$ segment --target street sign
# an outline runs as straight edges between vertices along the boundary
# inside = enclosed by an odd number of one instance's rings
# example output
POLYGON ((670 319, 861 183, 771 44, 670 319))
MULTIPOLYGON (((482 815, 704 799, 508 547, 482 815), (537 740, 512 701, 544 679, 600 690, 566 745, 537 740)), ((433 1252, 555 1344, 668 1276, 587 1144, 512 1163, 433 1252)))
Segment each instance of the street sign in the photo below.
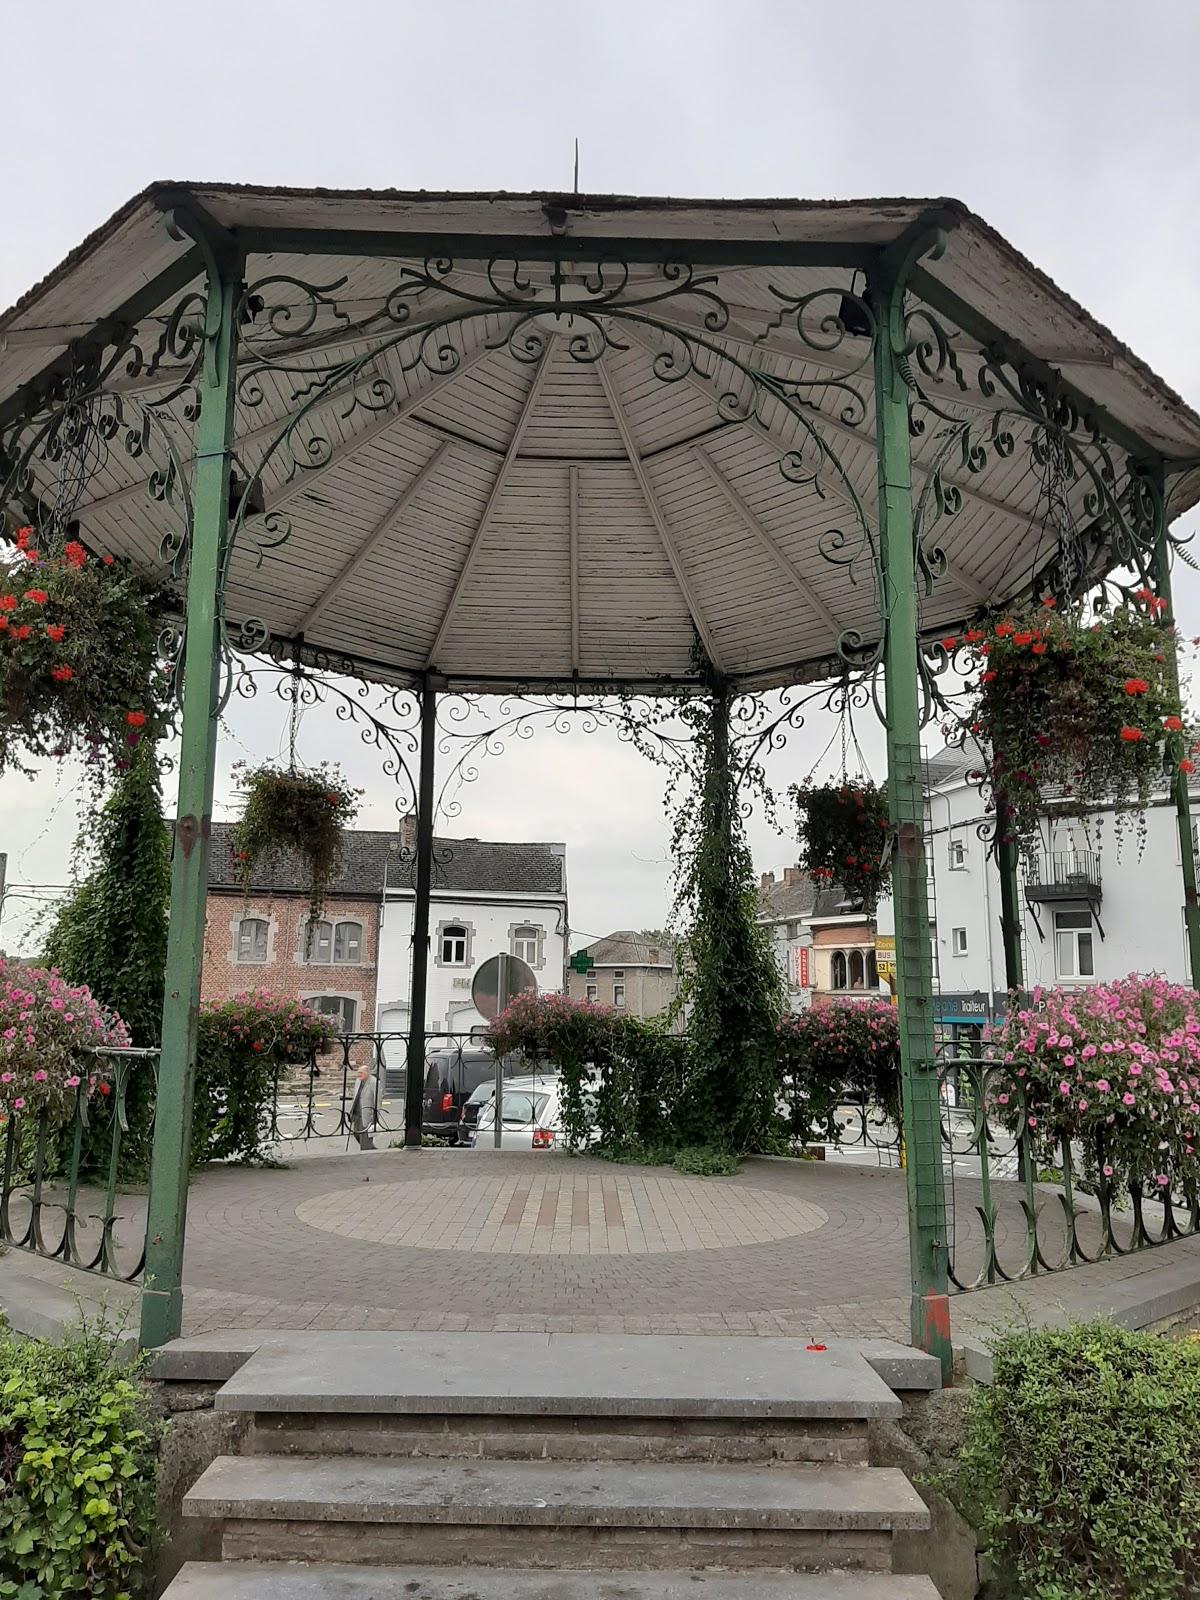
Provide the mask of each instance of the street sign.
POLYGON ((518 957, 503 953, 486 959, 475 973, 472 985, 472 1001, 480 1015, 490 1021, 500 1014, 516 995, 523 991, 537 992, 537 979, 527 963, 518 957))
POLYGON ((589 953, 586 949, 581 949, 572 955, 569 963, 571 970, 581 974, 591 970, 593 963, 589 953))

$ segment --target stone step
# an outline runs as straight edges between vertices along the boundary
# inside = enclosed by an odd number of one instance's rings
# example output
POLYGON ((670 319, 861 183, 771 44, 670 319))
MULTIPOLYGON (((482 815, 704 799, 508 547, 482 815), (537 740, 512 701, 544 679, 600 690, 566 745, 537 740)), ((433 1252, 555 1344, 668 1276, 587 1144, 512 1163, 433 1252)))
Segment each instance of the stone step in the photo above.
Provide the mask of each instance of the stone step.
POLYGON ((394 1565, 399 1557, 407 1563, 531 1567, 682 1570, 701 1567, 890 1570, 892 1529, 927 1529, 929 1512, 900 1471, 856 1466, 791 1467, 513 1462, 415 1462, 374 1458, 218 1457, 184 1500, 184 1515, 224 1520, 223 1553, 226 1560, 315 1560, 394 1565))
POLYGON ((218 1409, 270 1413, 400 1414, 744 1419, 757 1418, 868 1420, 900 1416, 903 1407, 888 1383, 852 1345, 812 1349, 801 1339, 499 1333, 381 1334, 366 1333, 315 1335, 306 1333, 276 1339, 252 1353, 217 1394, 218 1409))
POLYGON ((276 1455, 347 1455, 439 1459, 765 1463, 824 1462, 867 1465, 870 1457, 869 1424, 866 1420, 833 1418, 613 1417, 471 1415, 256 1412, 244 1446, 250 1453, 276 1455))
POLYGON ((163 1596, 163 1600, 938 1600, 937 1591, 928 1578, 861 1573, 766 1573, 747 1576, 696 1573, 606 1572, 603 1576, 513 1569, 376 1567, 366 1570, 352 1565, 240 1562, 185 1565, 163 1596))

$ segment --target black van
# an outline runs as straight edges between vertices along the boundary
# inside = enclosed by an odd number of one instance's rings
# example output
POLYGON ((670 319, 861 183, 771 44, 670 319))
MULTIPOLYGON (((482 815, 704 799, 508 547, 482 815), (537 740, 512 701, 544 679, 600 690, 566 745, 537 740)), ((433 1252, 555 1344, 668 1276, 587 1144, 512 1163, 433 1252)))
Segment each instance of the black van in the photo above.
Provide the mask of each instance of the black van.
POLYGON ((454 1143, 459 1142, 461 1109, 478 1085, 495 1078, 496 1057, 488 1049, 452 1048, 434 1051, 428 1058, 423 1105, 423 1133, 454 1143))

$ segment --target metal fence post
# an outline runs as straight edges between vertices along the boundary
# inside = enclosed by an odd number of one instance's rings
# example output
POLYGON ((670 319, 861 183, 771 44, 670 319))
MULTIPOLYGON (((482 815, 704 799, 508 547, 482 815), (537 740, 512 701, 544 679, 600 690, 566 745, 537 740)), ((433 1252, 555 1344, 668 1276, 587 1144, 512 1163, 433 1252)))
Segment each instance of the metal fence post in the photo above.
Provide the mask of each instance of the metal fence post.
POLYGON ((911 1324, 913 1343, 938 1356, 948 1375, 951 1356, 948 1291, 948 1256, 941 1144, 939 1083, 934 1050, 932 957, 924 840, 924 801, 920 744, 920 670, 907 390, 897 363, 903 349, 902 286, 891 273, 880 272, 868 283, 877 320, 874 360, 881 572, 883 582, 885 695, 889 806, 896 839, 892 881, 895 916, 896 963, 911 1271, 911 1324))
POLYGON ((200 380, 201 411, 197 427, 192 522, 187 571, 180 768, 172 866, 169 930, 147 1224, 146 1257, 141 1309, 142 1347, 158 1346, 179 1335, 182 1317, 182 1267, 187 1204, 198 1009, 204 933, 217 722, 221 611, 220 580, 228 522, 236 366, 236 313, 240 293, 241 261, 205 240, 207 271, 206 353, 200 380))

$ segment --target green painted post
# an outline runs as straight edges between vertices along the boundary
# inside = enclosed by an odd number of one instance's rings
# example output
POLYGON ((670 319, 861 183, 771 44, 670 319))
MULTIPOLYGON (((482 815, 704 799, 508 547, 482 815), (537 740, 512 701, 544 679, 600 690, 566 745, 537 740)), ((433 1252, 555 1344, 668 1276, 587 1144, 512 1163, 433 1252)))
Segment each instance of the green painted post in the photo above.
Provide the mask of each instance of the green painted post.
POLYGON ((896 361, 903 335, 900 308, 903 291, 890 276, 874 274, 868 284, 876 315, 875 376, 880 552, 884 584, 885 634, 884 661, 889 806, 896 837, 892 882, 895 917, 896 963, 911 1273, 911 1327, 913 1343, 939 1358, 948 1377, 951 1357, 945 1203, 941 1143, 939 1080, 934 1050, 932 953, 924 842, 924 799, 920 743, 919 646, 907 391, 896 361))
POLYGON ((182 1313, 182 1266, 187 1202, 197 1023, 205 917, 216 736, 220 613, 219 580, 228 520, 236 357, 235 314, 240 287, 241 263, 209 256, 207 337, 209 346, 202 374, 186 599, 180 768, 172 866, 170 918, 147 1228, 146 1261, 141 1310, 141 1345, 157 1347, 180 1334, 182 1313))
MULTIPOLYGON (((1197 889, 1197 875, 1188 776, 1179 766, 1187 753, 1180 733, 1168 737, 1167 747, 1172 767, 1171 786, 1175 807, 1180 847, 1181 869, 1184 893, 1184 911, 1191 983, 1194 988, 1200 989, 1200 900, 1197 889)), ((1167 603, 1163 620, 1175 624, 1170 567, 1170 551, 1162 481, 1160 476, 1155 487, 1158 524, 1155 543, 1154 576, 1157 595, 1167 603)), ((1168 647, 1171 673, 1178 688, 1178 660, 1176 635, 1172 634, 1168 647)))

